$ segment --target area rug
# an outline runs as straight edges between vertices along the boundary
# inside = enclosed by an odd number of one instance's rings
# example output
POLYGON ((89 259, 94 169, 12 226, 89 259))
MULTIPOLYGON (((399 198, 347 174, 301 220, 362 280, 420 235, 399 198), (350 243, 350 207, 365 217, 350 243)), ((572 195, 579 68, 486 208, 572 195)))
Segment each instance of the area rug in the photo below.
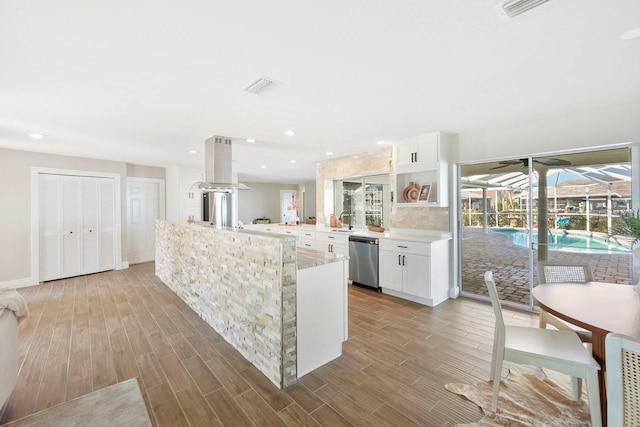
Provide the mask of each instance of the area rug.
POLYGON ((496 414, 491 413, 491 401, 493 389, 493 383, 489 381, 473 384, 448 383, 444 386, 447 390, 465 397, 479 406, 485 415, 480 421, 474 424, 459 424, 459 426, 561 426, 574 427, 591 425, 588 404, 584 398, 579 402, 572 401, 572 388, 563 386, 548 378, 540 378, 519 368, 510 368, 508 377, 502 380, 496 414))
POLYGON ((103 427, 110 426, 145 427, 152 426, 137 380, 134 378, 63 403, 3 425, 2 427, 39 427, 43 426, 52 427, 103 427))

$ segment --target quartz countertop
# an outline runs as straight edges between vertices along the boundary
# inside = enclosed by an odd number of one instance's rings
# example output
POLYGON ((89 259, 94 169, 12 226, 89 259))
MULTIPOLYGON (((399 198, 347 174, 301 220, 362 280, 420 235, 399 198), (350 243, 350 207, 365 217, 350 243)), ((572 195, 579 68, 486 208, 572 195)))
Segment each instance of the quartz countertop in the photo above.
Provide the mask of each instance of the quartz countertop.
POLYGON ((296 254, 297 264, 297 269, 299 270, 340 261, 348 260, 349 257, 343 255, 324 252, 324 251, 302 248, 297 248, 296 254))
POLYGON ((361 236, 372 237, 382 239, 392 239, 428 243, 435 241, 446 240, 451 240, 452 236, 451 232, 432 230, 404 229, 392 229, 381 232, 373 232, 365 228, 355 228, 349 231, 347 227, 338 228, 332 227, 321 224, 312 225, 308 224, 291 225, 283 224, 268 224, 272 227, 279 227, 295 229, 302 231, 317 232, 323 232, 327 233, 334 232, 350 236, 361 236))

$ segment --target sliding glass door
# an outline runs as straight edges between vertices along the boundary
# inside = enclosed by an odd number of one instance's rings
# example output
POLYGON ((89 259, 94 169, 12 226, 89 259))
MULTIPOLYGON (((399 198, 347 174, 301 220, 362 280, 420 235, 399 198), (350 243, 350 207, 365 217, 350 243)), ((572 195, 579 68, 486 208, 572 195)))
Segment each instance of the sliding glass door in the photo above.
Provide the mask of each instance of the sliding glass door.
POLYGON ((463 296, 487 296, 483 276, 485 271, 492 270, 502 299, 508 304, 525 308, 532 308, 531 288, 537 284, 536 266, 538 261, 575 262, 587 262, 591 264, 596 280, 614 283, 631 283, 631 264, 630 241, 621 230, 621 217, 631 210, 631 168, 629 147, 620 149, 504 160, 460 166, 459 210, 461 227, 460 238, 460 280, 463 296))

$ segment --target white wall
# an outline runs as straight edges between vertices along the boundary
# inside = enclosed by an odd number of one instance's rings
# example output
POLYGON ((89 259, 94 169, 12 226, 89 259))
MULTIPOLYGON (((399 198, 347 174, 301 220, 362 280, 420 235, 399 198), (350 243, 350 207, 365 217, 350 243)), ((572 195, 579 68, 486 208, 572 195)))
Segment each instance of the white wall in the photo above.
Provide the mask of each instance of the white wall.
POLYGON ((567 151, 631 142, 640 142, 640 100, 632 102, 599 108, 552 115, 535 120, 526 121, 469 132, 459 133, 459 149, 457 159, 453 159, 453 163, 460 163, 502 159, 506 157, 525 157, 529 155, 542 155, 550 152, 567 151))
POLYGON ((159 172, 156 168, 137 168, 127 163, 23 151, 0 148, 0 186, 1 190, 0 221, 3 233, 0 243, 0 285, 20 286, 25 285, 24 281, 29 279, 31 274, 31 192, 30 176, 32 167, 51 168, 111 173, 120 174, 121 192, 121 221, 122 227, 121 246, 122 261, 126 262, 127 247, 126 236, 126 178, 129 165, 139 174, 151 174, 154 179, 159 172))
POLYGON ((274 223, 278 223, 282 222, 280 216, 280 190, 297 190, 297 185, 243 182, 251 189, 238 191, 238 219, 245 224, 250 224, 255 218, 259 218, 266 214, 274 223))
POLYGON ((304 183, 304 201, 302 219, 305 223, 310 216, 315 217, 316 215, 316 185, 315 181, 304 183))

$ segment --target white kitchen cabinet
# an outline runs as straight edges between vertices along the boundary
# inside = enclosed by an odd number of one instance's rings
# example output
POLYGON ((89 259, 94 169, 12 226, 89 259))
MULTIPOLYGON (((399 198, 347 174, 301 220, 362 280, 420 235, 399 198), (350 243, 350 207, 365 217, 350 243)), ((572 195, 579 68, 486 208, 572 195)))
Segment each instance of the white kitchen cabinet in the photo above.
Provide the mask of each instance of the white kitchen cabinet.
POLYGON ((434 306, 448 298, 449 279, 448 267, 448 241, 446 240, 424 243, 387 239, 380 239, 380 284, 382 292, 431 306, 434 306))
POLYGON ((405 139, 396 143, 397 147, 395 159, 397 159, 395 166, 401 169, 405 168, 409 170, 419 170, 424 169, 424 166, 436 162, 439 157, 440 133, 432 133, 405 139))
POLYGON ((338 254, 349 255, 349 237, 347 233, 333 232, 316 232, 316 249, 326 251, 324 252, 338 254))
POLYGON ((166 218, 177 223, 185 223, 190 219, 194 221, 202 221, 202 191, 197 188, 194 184, 204 180, 204 174, 201 170, 181 167, 166 167, 166 218))
POLYGON ((394 202, 396 206, 408 207, 415 206, 437 206, 444 207, 448 206, 448 197, 449 149, 453 141, 453 136, 445 133, 438 132, 396 142, 394 146, 394 161, 395 193, 394 202), (419 187, 419 197, 417 201, 404 200, 404 190, 413 182, 419 187))

